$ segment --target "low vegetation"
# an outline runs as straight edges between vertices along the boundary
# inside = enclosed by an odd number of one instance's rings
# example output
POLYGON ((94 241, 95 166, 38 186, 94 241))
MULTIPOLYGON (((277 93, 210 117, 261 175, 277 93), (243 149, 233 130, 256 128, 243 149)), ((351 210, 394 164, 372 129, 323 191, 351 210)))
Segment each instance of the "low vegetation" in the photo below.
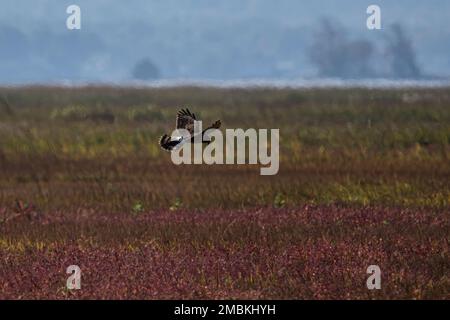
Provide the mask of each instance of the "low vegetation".
POLYGON ((0 298, 386 298, 449 298, 449 258, 448 243, 450 207, 450 94, 449 88, 431 89, 222 89, 189 87, 171 88, 88 87, 74 88, 40 87, 0 88, 0 298), (259 165, 175 165, 157 143, 160 136, 173 130, 177 110, 187 106, 207 122, 221 118, 224 128, 280 128, 280 172, 274 176, 259 176, 259 165), (369 264, 379 264, 383 272, 383 290, 370 291, 365 287, 366 269, 369 264), (82 291, 65 290, 66 268, 73 263, 82 268, 82 291))

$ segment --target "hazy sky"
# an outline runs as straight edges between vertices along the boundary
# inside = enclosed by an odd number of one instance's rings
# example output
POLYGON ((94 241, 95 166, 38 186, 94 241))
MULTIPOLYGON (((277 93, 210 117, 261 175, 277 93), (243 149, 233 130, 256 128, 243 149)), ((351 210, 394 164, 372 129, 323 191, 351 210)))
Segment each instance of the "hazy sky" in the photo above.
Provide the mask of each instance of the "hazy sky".
POLYGON ((282 79, 301 77, 315 77, 318 73, 317 66, 312 63, 309 50, 314 42, 314 32, 323 18, 329 21, 339 33, 345 34, 348 41, 363 40, 370 42, 373 47, 370 64, 376 65, 384 60, 383 52, 390 25, 399 23, 412 43, 418 65, 426 75, 450 76, 450 1, 446 0, 351 0, 283 0, 279 1, 271 0, 132 0, 128 1, 86 0, 71 1, 51 0, 2 0, 0 14, 0 83, 42 82, 68 80, 73 81, 126 81, 132 78, 132 70, 138 61, 148 57, 159 70, 162 78, 213 79, 267 78, 282 79), (382 30, 367 30, 366 25, 366 7, 374 3, 381 7, 382 30), (66 25, 66 7, 76 3, 81 9, 81 30, 67 30, 66 25))

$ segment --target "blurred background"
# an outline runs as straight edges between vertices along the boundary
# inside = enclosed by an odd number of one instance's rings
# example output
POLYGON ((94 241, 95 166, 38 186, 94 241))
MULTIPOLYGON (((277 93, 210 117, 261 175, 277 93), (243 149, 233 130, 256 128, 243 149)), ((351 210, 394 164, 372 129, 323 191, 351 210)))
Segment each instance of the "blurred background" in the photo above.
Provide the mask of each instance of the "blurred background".
POLYGON ((0 0, 0 258, 0 299, 449 299, 450 250, 448 238, 450 222, 450 0, 137 0, 133 1, 79 0, 0 0), (220 118, 223 130, 239 128, 280 129, 280 171, 274 176, 260 176, 260 165, 175 165, 159 145, 160 137, 173 131, 179 108, 189 107, 206 125, 220 118), (375 263, 383 269, 383 290, 366 290, 366 267, 375 263), (82 267, 82 290, 66 290, 66 267, 74 264, 82 267), (380 5, 382 30, 367 30, 367 6, 380 5), (68 30, 66 9, 74 4, 81 8, 81 30, 68 30))
POLYGON ((62 1, 50 0, 29 1, 23 0, 2 0, 0 14, 0 84, 59 83, 129 83, 134 81, 215 80, 253 80, 257 79, 294 81, 300 79, 391 79, 448 80, 450 76, 450 27, 449 22, 450 2, 445 0, 398 0, 394 1, 378 0, 363 1, 335 0, 307 1, 289 0, 229 0, 225 1, 189 0, 138 0, 130 2, 99 0, 95 1, 81 0, 62 1), (368 30, 366 26, 367 7, 374 3, 381 7, 382 30, 368 30), (67 6, 75 4, 81 8, 81 30, 68 30, 66 26, 67 6))

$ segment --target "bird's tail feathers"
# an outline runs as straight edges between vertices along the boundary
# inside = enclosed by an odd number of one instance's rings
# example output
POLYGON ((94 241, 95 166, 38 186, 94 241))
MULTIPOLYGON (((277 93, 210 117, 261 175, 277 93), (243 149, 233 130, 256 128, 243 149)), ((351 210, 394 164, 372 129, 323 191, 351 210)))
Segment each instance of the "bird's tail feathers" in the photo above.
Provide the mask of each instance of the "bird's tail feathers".
POLYGON ((164 150, 169 151, 171 150, 168 145, 171 139, 167 134, 165 134, 161 136, 159 142, 160 147, 164 150))

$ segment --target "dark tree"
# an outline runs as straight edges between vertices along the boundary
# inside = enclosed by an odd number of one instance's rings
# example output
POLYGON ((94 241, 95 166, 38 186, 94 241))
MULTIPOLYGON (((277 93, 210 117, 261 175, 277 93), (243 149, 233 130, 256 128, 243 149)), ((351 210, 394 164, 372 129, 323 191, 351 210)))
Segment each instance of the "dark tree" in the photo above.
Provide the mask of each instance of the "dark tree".
POLYGON ((141 80, 147 80, 158 79, 160 75, 158 68, 155 65, 150 59, 146 58, 143 59, 137 62, 132 71, 132 74, 133 78, 141 80))
POLYGON ((335 22, 331 22, 324 19, 314 35, 314 40, 313 44, 310 48, 309 55, 313 64, 317 67, 319 75, 327 77, 353 78, 372 77, 374 73, 370 66, 370 61, 374 47, 371 43, 364 39, 349 41, 342 26, 335 22))
POLYGON ((400 78, 418 78, 422 75, 416 61, 416 56, 413 48, 411 39, 406 35, 402 27, 398 24, 391 25, 391 31, 387 39, 386 53, 390 63, 390 69, 393 77, 400 78))

